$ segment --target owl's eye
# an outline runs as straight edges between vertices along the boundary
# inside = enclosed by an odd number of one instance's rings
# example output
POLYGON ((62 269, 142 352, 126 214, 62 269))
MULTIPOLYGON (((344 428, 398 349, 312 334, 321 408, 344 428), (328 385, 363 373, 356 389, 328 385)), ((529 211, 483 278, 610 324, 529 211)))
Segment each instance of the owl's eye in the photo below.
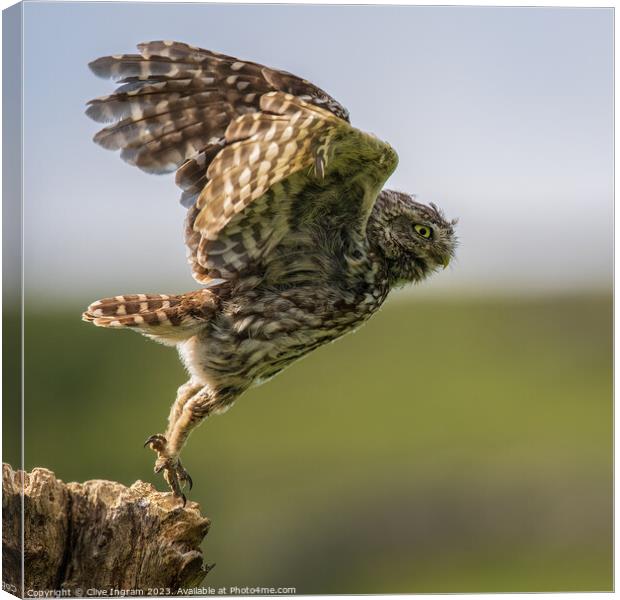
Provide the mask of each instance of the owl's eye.
POLYGON ((425 225, 419 224, 415 224, 414 227, 416 233, 422 237, 428 239, 432 237, 432 229, 429 227, 425 225))

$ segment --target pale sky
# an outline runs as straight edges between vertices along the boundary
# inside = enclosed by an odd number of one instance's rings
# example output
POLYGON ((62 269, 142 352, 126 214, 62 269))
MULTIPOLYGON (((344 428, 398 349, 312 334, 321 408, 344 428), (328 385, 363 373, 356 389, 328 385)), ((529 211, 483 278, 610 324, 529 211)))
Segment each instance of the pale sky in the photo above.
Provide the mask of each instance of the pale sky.
POLYGON ((424 285, 425 293, 579 290, 611 287, 612 258, 613 168, 612 9, 375 6, 231 5, 26 2, 24 9, 25 275, 27 293, 45 293, 48 298, 93 299, 102 296, 136 292, 177 292, 197 288, 185 260, 182 229, 184 214, 172 176, 149 176, 90 141, 99 126, 83 115, 86 100, 111 92, 113 83, 94 77, 85 65, 101 55, 133 52, 137 42, 153 39, 175 39, 294 72, 316 83, 349 108, 353 124, 390 142, 400 155, 400 165, 386 186, 417 194, 420 201, 438 203, 450 218, 459 217, 460 246, 455 264, 424 285))

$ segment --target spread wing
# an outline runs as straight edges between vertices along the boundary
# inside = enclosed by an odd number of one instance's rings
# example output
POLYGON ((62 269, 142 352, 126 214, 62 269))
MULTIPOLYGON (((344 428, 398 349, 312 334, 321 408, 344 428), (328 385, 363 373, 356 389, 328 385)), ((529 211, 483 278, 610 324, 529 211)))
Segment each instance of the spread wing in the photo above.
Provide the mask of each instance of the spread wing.
POLYGON ((389 146, 349 125, 347 110, 316 86, 291 74, 178 43, 154 42, 139 45, 141 54, 104 57, 90 64, 97 75, 120 79, 121 85, 114 94, 91 101, 86 114, 99 121, 117 121, 97 134, 94 140, 106 148, 120 149, 122 158, 148 172, 161 173, 177 169, 177 183, 184 189, 181 202, 189 208, 186 226, 186 241, 195 278, 203 284, 214 278, 232 278, 256 269, 288 234, 315 226, 318 221, 346 216, 351 230, 363 233, 367 217, 383 184, 396 165, 397 157, 389 146))
POLYGON ((375 200, 383 184, 396 165, 396 155, 389 145, 352 127, 345 121, 290 94, 271 92, 261 97, 260 112, 236 118, 226 130, 226 145, 214 158, 207 170, 207 182, 189 216, 188 228, 194 253, 194 270, 200 280, 235 277, 260 261, 287 236, 318 226, 330 227, 330 222, 346 221, 348 231, 362 233, 375 200))

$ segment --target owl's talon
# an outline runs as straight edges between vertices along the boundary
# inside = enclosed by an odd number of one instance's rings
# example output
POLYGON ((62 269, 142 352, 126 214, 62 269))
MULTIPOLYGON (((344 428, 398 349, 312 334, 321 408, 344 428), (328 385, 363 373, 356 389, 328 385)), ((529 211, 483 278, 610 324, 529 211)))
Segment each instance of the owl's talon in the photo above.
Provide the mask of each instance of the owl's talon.
POLYGON ((143 448, 148 446, 155 451, 159 453, 163 452, 165 450, 167 443, 167 439, 161 434, 154 434, 149 437, 144 443, 143 448))
POLYGON ((162 465, 156 465, 159 471, 164 470, 164 478, 175 496, 182 498, 184 507, 186 505, 187 499, 185 495, 182 491, 186 484, 190 484, 190 490, 192 481, 191 478, 178 459, 170 459, 162 461, 162 465))
POLYGON ((163 472, 164 477, 174 495, 183 499, 183 506, 185 506, 187 501, 185 496, 181 491, 187 484, 190 491, 193 486, 193 481, 189 473, 185 470, 180 461, 176 456, 169 455, 167 451, 167 442, 166 437, 160 434, 156 434, 149 437, 145 442, 145 446, 148 446, 157 453, 157 457, 154 467, 154 472, 157 473, 163 472))
POLYGON ((193 480, 189 474, 182 465, 180 461, 177 458, 177 464, 176 471, 181 487, 183 488, 187 485, 189 490, 191 490, 193 486, 193 480))

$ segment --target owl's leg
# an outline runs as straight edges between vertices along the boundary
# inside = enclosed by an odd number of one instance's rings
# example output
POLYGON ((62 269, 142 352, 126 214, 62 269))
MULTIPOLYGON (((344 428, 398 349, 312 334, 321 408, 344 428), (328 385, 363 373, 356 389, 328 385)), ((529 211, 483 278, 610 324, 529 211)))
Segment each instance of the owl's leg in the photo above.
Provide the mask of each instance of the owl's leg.
POLYGON ((179 387, 177 391, 177 395, 175 401, 172 406, 168 419, 168 431, 170 431, 181 414, 187 401, 191 398, 203 388, 202 384, 190 379, 189 381, 179 387))
MULTIPOLYGON (((168 419, 168 426, 166 435, 156 434, 149 437, 144 445, 149 447, 158 453, 158 457, 155 467, 155 471, 158 472, 164 468, 170 456, 167 439, 169 433, 173 428, 176 421, 182 413, 184 406, 189 399, 202 389, 202 384, 196 382, 190 379, 190 380, 178 388, 176 399, 172 406, 168 419)), ((190 490, 193 484, 190 474, 183 467, 177 458, 176 477, 168 477, 168 471, 164 471, 164 476, 175 493, 185 498, 181 492, 181 488, 188 484, 190 490)))
MULTIPOLYGON (((196 382, 190 379, 190 380, 178 388, 176 399, 172 406, 168 419, 168 432, 172 430, 176 421, 181 414, 185 403, 193 396, 203 388, 202 384, 196 382)), ((158 453, 158 458, 156 462, 155 471, 158 472, 164 467, 168 460, 170 454, 168 450, 167 434, 156 434, 149 437, 144 445, 149 447, 158 453)), ((176 477, 168 476, 168 471, 164 471, 164 476, 175 493, 185 498, 180 490, 187 483, 190 490, 193 483, 189 474, 182 466, 179 460, 177 459, 176 477)))
POLYGON ((181 491, 183 486, 188 482, 191 490, 192 481, 190 476, 180 463, 179 454, 187 438, 193 429, 211 414, 225 410, 234 400, 239 393, 230 389, 215 391, 208 387, 194 384, 190 381, 179 389, 176 401, 172 408, 169 419, 169 425, 165 435, 158 434, 150 437, 145 444, 150 446, 158 455, 155 465, 155 472, 163 471, 165 479, 176 496, 182 497, 185 505, 185 496, 181 491))

